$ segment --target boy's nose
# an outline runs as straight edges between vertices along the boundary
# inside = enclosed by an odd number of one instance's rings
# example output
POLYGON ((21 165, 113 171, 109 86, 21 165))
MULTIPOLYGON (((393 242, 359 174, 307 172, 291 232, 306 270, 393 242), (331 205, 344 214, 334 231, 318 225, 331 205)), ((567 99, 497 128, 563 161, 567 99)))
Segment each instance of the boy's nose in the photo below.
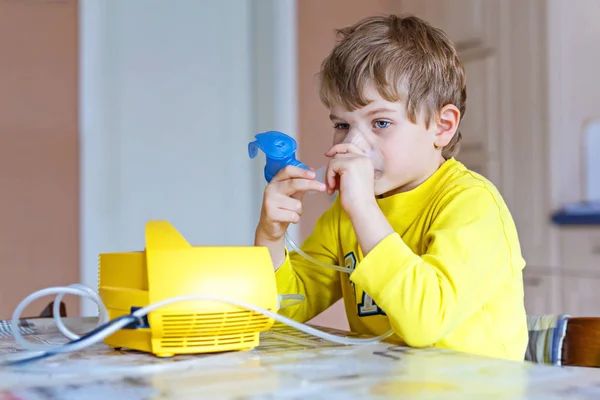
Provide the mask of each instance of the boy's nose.
POLYGON ((358 129, 351 129, 348 133, 345 139, 344 138, 344 143, 351 143, 358 147, 368 157, 372 160, 376 173, 375 179, 379 179, 383 171, 384 167, 384 160, 383 155, 376 145, 373 145, 369 140, 368 136, 358 129))
POLYGON ((361 150, 366 153, 370 152, 372 150, 372 146, 366 137, 359 129, 354 129, 349 131, 343 143, 351 143, 358 147, 361 150))

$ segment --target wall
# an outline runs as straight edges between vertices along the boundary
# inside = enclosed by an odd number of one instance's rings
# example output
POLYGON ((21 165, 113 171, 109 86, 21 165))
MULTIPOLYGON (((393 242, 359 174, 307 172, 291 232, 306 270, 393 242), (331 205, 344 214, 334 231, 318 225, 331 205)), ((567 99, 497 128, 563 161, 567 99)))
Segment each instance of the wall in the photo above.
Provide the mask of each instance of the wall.
POLYGON ((585 125, 592 119, 600 119, 600 80, 597 75, 600 64, 600 26, 597 21, 600 16, 600 3, 596 0, 583 0, 570 2, 559 0, 548 0, 548 37, 549 95, 551 112, 549 123, 550 145, 550 166, 552 179, 552 199, 553 207, 558 210, 564 203, 582 201, 585 197, 583 168, 585 151, 582 145, 585 125))
MULTIPOLYGON (((294 36, 289 33, 294 12, 291 1, 263 0, 250 2, 234 0, 179 0, 175 4, 158 0, 135 0, 108 2, 84 0, 81 7, 82 75, 81 107, 82 169, 82 246, 81 271, 83 282, 94 287, 97 283, 97 253, 144 249, 144 224, 151 219, 167 219, 194 245, 251 245, 253 240, 265 183, 261 173, 265 158, 249 160, 246 145, 260 129, 289 129, 295 113, 294 106, 293 68, 281 67, 284 73, 272 74, 294 48, 290 43, 294 36)), ((95 308, 85 303, 85 314, 95 313, 95 308)))
MULTIPOLYGON (((252 18, 251 22, 252 28, 253 85, 254 133, 263 132, 273 130, 284 132, 293 138, 297 138, 297 99, 298 95, 297 78, 297 29, 296 0, 253 0, 250 4, 252 18)), ((256 191, 263 194, 266 183, 264 176, 264 168, 265 162, 264 155, 260 154, 254 163, 256 191)), ((288 228, 288 233, 294 241, 298 240, 298 225, 291 224, 288 228)))
POLYGON ((233 0, 202 2, 182 0, 176 6, 157 0, 119 2, 83 2, 82 26, 83 50, 82 132, 83 242, 82 276, 85 284, 96 285, 96 254, 108 251, 144 250, 144 225, 150 219, 167 219, 193 244, 235 245, 252 243, 258 199, 252 188, 252 169, 246 148, 252 136, 250 29, 248 3, 233 0))
MULTIPOLYGON (((33 291, 50 286, 71 284, 78 281, 78 157, 78 107, 77 103, 78 67, 77 1, 71 0, 57 2, 4 0, 0 4, 0 183, 2 190, 0 215, 0 318, 9 318, 18 302, 33 291)), ((51 298, 44 298, 29 307, 24 315, 38 315, 51 298)), ((78 313, 78 299, 67 297, 67 312, 71 315, 78 313)))
MULTIPOLYGON (((315 76, 318 72, 321 63, 335 43, 334 30, 352 24, 365 17, 376 14, 384 14, 390 11, 391 0, 366 1, 362 0, 302 0, 297 2, 298 24, 298 127, 299 159, 311 166, 318 167, 325 163, 326 159, 323 155, 332 143, 332 130, 327 111, 319 101, 317 80, 315 76)), ((300 229, 300 237, 305 238, 312 230, 317 218, 331 203, 326 195, 306 196, 300 229)), ((347 322, 341 301, 315 319, 314 323, 346 329, 347 322)))

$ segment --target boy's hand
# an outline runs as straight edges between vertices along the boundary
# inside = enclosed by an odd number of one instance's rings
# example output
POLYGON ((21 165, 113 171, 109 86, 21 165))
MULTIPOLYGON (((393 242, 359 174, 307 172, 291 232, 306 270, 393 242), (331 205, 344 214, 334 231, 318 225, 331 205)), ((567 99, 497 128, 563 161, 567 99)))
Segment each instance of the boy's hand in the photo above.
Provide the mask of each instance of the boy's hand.
POLYGON ((264 193, 261 215, 256 234, 257 238, 262 242, 278 242, 283 238, 290 223, 297 223, 302 213, 302 198, 307 191, 325 191, 325 185, 318 181, 314 180, 315 172, 292 166, 287 166, 276 175, 267 186, 264 193))
POLYGON ((327 190, 330 195, 339 189, 341 204, 345 211, 350 215, 366 206, 370 205, 374 200, 374 177, 375 173, 373 163, 358 147, 351 143, 344 143, 333 146, 325 155, 332 158, 327 169, 326 180, 327 190))
POLYGON ((340 200, 342 206, 350 218, 360 246, 364 255, 368 254, 378 243, 394 231, 379 207, 375 199, 374 189, 375 181, 375 169, 371 159, 366 156, 354 145, 350 143, 345 143, 334 146, 325 154, 328 156, 333 157, 329 164, 326 181, 328 188, 328 193, 333 193, 337 188, 340 193, 340 200))

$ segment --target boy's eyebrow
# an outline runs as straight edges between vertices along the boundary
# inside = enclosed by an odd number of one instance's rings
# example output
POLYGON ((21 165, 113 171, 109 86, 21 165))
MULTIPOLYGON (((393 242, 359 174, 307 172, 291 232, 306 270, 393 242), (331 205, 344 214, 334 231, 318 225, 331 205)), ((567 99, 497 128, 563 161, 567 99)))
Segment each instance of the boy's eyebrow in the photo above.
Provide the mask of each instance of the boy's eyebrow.
POLYGON ((387 108, 378 108, 368 112, 366 115, 368 116, 372 116, 376 114, 387 112, 395 112, 395 110, 387 108))
MULTIPOLYGON (((389 112, 393 113, 397 111, 392 109, 386 108, 378 108, 373 110, 372 110, 367 113, 366 116, 372 116, 380 113, 389 112)), ((339 117, 334 114, 330 114, 329 116, 330 120, 341 120, 343 119, 339 117)))

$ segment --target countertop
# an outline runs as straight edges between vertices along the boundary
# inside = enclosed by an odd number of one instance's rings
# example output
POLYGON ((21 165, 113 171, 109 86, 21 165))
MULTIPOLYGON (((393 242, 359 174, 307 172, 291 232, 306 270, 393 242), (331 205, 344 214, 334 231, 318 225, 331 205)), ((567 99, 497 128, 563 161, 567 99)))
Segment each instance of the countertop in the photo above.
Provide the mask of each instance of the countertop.
MULTIPOLYGON (((16 369, 3 368, 0 372, 0 400, 84 399, 273 399, 384 399, 400 397, 406 399, 484 399, 600 399, 600 370, 584 368, 564 368, 520 362, 511 362, 433 348, 418 349, 399 347, 386 343, 357 346, 344 346, 333 344, 284 326, 278 326, 262 334, 260 347, 250 351, 191 356, 178 356, 168 359, 160 359, 148 354, 130 351, 110 349, 103 344, 97 344, 84 351, 57 356, 16 369)), ((50 318, 25 320, 28 340, 57 344, 66 342, 50 318)), ((9 358, 21 351, 0 321, 0 360, 9 358)), ((95 320, 90 318, 70 318, 66 325, 82 333, 94 328, 95 320)), ((328 329, 329 333, 348 334, 328 329)))

